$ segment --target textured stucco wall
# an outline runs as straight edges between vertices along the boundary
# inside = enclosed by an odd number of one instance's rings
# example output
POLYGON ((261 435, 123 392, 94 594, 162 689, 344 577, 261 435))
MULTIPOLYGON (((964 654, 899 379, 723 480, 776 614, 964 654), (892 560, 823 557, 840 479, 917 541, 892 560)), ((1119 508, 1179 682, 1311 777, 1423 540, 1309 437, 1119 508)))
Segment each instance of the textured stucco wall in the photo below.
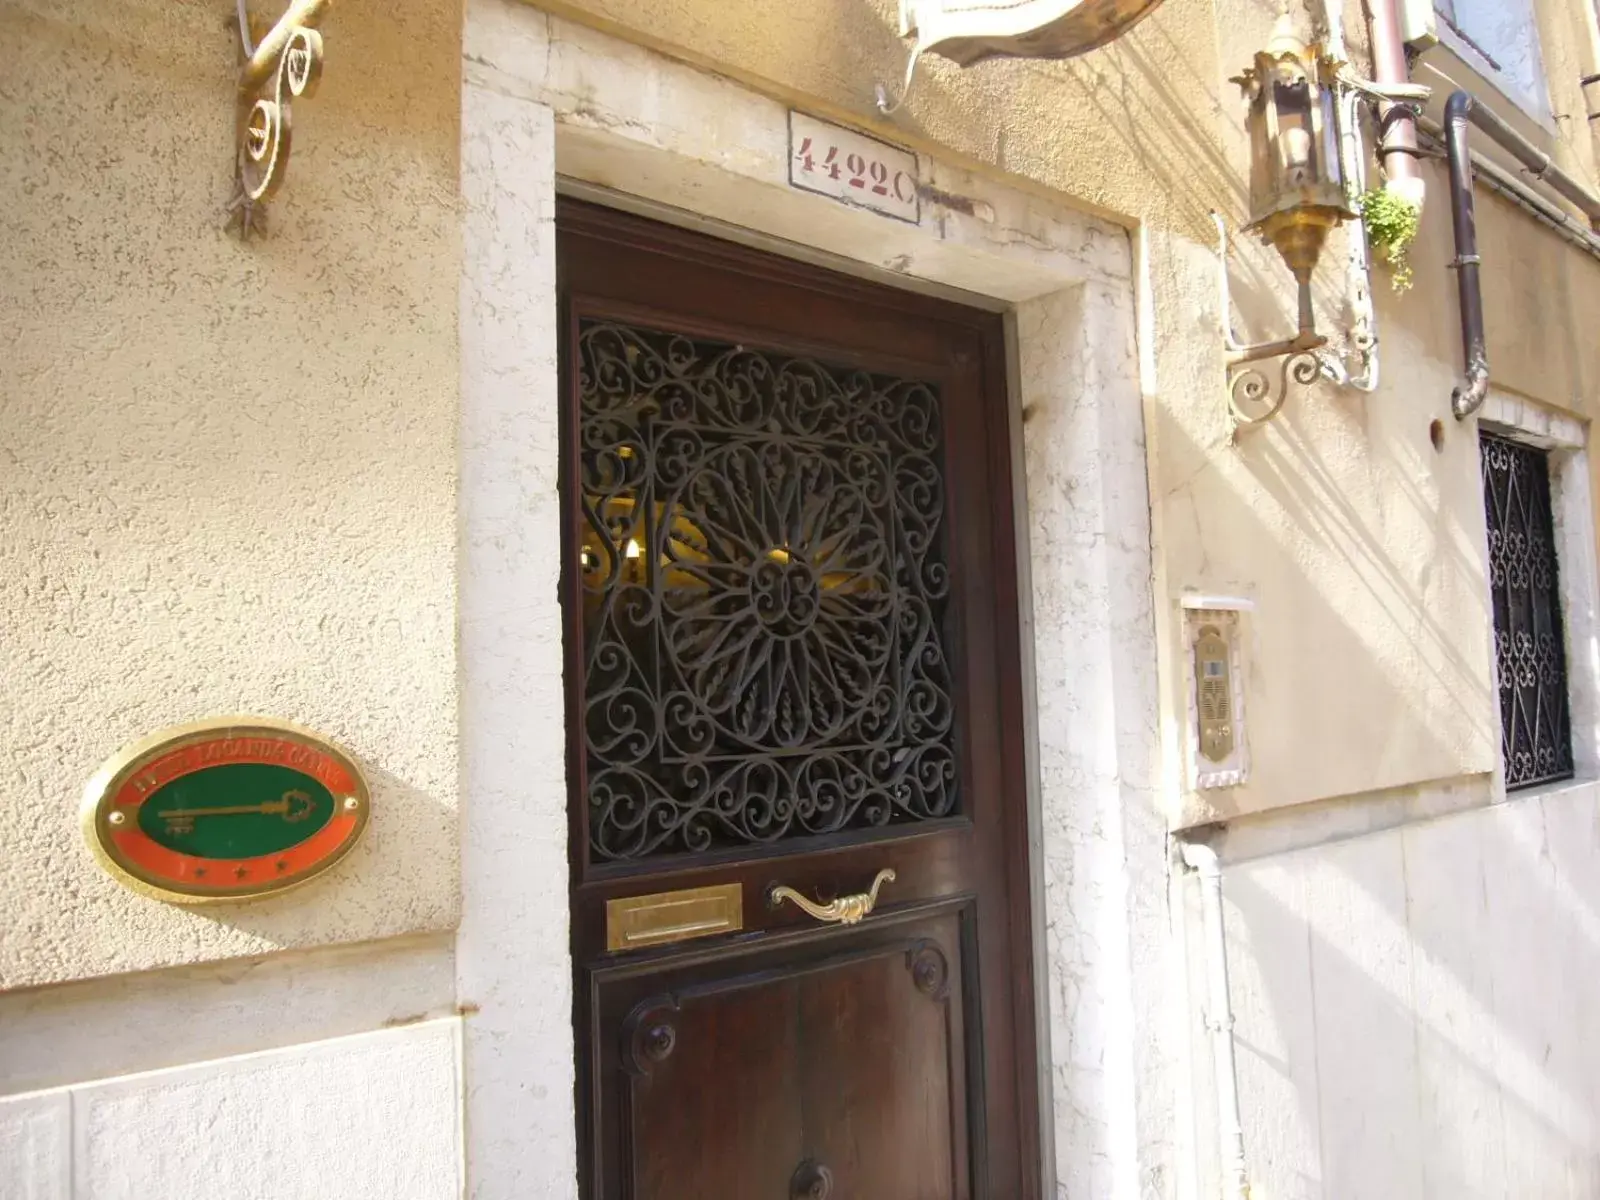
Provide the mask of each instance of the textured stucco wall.
MULTIPOLYGON (((1491 668, 1480 473, 1474 426, 1453 419, 1448 400, 1462 363, 1444 166, 1425 162, 1428 202, 1413 258, 1414 289, 1396 296, 1383 270, 1373 276, 1383 383, 1372 396, 1321 385, 1307 398, 1294 400, 1272 427, 1243 435, 1230 450, 1225 419, 1206 393, 1164 384, 1150 412, 1160 576, 1168 593, 1187 587, 1254 597, 1259 608, 1248 621, 1247 724, 1254 771, 1247 786, 1186 799, 1177 814, 1185 825, 1299 803, 1494 771, 1499 737, 1491 668), (1445 435, 1442 451, 1429 440, 1435 419, 1445 435)), ((1586 332, 1600 316, 1600 266, 1500 199, 1479 189, 1478 216, 1490 358, 1498 386, 1587 417, 1600 347, 1586 332)), ((1238 314, 1255 337, 1288 328, 1286 272, 1256 247, 1239 246, 1232 278, 1238 314)), ((1320 319, 1337 335, 1344 327, 1344 239, 1336 237, 1326 251, 1318 282, 1320 319)), ((1263 15, 1221 0, 1219 25, 1224 61, 1242 61, 1264 33, 1263 15)), ((1588 139, 1560 142, 1489 93, 1487 98, 1579 171, 1585 168, 1588 139)), ((1434 110, 1465 72, 1436 50, 1417 77, 1438 89, 1434 110)), ((1564 27, 1569 48, 1583 17, 1578 4, 1549 0, 1546 36, 1564 27)), ((1359 5, 1345 5, 1346 32, 1358 62, 1366 40, 1359 5)), ((1174 655, 1166 656, 1169 715, 1184 698, 1174 655)), ((1571 82, 1551 76, 1556 105, 1578 103, 1571 82)), ((1227 128, 1232 162, 1244 161, 1237 128, 1227 128)))
POLYGON ((234 156, 232 5, 186 0, 0 0, 0 309, 0 605, 7 631, 0 643, 0 909, 0 988, 450 926, 457 910, 454 606, 459 5, 346 0, 325 21, 328 59, 320 94, 295 109, 295 151, 267 240, 245 246, 221 230, 234 156), (76 811, 85 779, 118 747, 169 723, 250 711, 303 722, 350 747, 374 784, 374 816, 362 846, 326 880, 274 900, 188 911, 132 895, 95 868, 78 834, 76 811))
POLYGON ((898 37, 897 0, 817 0, 800 6, 781 0, 751 0, 735 5, 673 0, 642 5, 630 0, 546 0, 536 7, 642 42, 813 111, 886 131, 899 140, 982 165, 1108 213, 1182 227, 1204 238, 1209 206, 1226 200, 1233 181, 1219 150, 1215 126, 1222 80, 1237 64, 1219 61, 1212 0, 1169 0, 1124 38, 1082 59, 1063 62, 993 62, 965 71, 938 57, 925 58, 906 104, 887 122, 874 109, 874 85, 882 83, 897 96, 909 45, 898 37))

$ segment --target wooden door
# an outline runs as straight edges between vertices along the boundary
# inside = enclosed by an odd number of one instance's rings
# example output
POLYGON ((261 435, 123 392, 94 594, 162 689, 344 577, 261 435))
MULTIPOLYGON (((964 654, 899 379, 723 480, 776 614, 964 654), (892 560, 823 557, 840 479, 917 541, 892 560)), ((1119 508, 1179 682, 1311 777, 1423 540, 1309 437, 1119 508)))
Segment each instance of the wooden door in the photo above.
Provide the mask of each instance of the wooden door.
POLYGON ((562 201, 557 220, 563 316, 565 571, 571 798, 572 919, 583 1185, 590 1200, 1010 1200, 1038 1195, 1037 1099, 1013 524, 1002 327, 998 316, 857 281, 602 208, 562 201))

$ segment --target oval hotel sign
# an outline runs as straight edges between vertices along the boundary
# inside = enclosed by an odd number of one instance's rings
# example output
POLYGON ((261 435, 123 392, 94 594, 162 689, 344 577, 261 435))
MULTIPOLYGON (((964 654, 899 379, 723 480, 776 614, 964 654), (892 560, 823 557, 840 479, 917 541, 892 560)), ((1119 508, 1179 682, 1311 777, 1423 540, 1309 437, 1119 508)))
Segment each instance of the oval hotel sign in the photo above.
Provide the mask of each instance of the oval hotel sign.
POLYGON ((104 765, 86 788, 83 813, 84 834, 101 865, 128 886, 162 899, 184 903, 244 899, 276 892, 306 881, 335 865, 354 845, 368 821, 369 793, 360 771, 346 752, 306 730, 262 718, 238 717, 164 730, 128 748, 104 765))

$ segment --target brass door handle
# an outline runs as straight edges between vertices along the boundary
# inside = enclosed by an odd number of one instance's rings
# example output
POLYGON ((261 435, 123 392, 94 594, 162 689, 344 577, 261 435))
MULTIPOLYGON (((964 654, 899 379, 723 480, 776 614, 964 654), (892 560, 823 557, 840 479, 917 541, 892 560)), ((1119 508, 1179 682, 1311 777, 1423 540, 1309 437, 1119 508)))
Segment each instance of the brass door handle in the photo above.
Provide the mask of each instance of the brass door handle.
POLYGON ((881 886, 896 879, 894 869, 886 868, 878 872, 868 892, 842 896, 825 905, 816 904, 788 886, 776 886, 769 892, 769 903, 775 908, 785 900, 790 900, 809 915, 820 921, 848 925, 857 924, 874 911, 881 886))

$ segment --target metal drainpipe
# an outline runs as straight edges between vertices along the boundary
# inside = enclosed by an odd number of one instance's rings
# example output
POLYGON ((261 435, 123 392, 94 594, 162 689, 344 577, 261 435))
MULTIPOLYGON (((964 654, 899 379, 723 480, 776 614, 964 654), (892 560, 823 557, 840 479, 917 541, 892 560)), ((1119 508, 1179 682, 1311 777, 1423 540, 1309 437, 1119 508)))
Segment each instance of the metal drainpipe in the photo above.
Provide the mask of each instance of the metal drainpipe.
POLYGON ((1222 878, 1219 860, 1213 848, 1199 842, 1179 841, 1184 863, 1198 874, 1202 890, 1202 917, 1208 949, 1207 958, 1208 994, 1206 1023, 1214 1038, 1214 1066, 1218 1104, 1219 1146, 1224 1177, 1223 1200, 1250 1200, 1237 1078, 1225 927, 1222 902, 1222 878))
POLYGON ((1489 381, 1473 188, 1473 166, 1467 127, 1469 121, 1515 157, 1528 171, 1581 209, 1592 224, 1600 220, 1600 197, 1551 162, 1549 157, 1466 91, 1455 91, 1446 103, 1444 133, 1449 171, 1456 256, 1452 266, 1457 270, 1466 382, 1453 390, 1452 411, 1462 420, 1480 408, 1487 395, 1489 381))
MULTIPOLYGON (((1592 257, 1600 259, 1600 236, 1565 209, 1542 195, 1508 169, 1499 166, 1474 149, 1471 154, 1475 183, 1480 183, 1517 206, 1592 257)), ((1430 157, 1445 158, 1443 127, 1424 118, 1419 123, 1423 151, 1430 157)))
POLYGON ((1448 100, 1445 113, 1445 133, 1456 256, 1451 266, 1457 271, 1460 316, 1466 376, 1466 382, 1452 390, 1452 410, 1458 419, 1464 419, 1481 407, 1487 395, 1489 381, 1478 249, 1476 235, 1472 169, 1466 124, 1474 107, 1473 97, 1465 91, 1455 91, 1448 100))
MULTIPOLYGON (((1421 210, 1425 195, 1425 185, 1418 162, 1418 143, 1415 123, 1410 107, 1389 103, 1380 106, 1380 154, 1386 181, 1385 186, 1421 210)), ((1371 42, 1374 82, 1381 85, 1409 85, 1409 70, 1396 0, 1365 0, 1371 42)))
POLYGON ((1468 97, 1467 118, 1499 145, 1513 155, 1534 178, 1546 184, 1580 209, 1591 224, 1600 223, 1600 197, 1576 178, 1555 165, 1550 157, 1518 132, 1492 109, 1474 102, 1468 97))

